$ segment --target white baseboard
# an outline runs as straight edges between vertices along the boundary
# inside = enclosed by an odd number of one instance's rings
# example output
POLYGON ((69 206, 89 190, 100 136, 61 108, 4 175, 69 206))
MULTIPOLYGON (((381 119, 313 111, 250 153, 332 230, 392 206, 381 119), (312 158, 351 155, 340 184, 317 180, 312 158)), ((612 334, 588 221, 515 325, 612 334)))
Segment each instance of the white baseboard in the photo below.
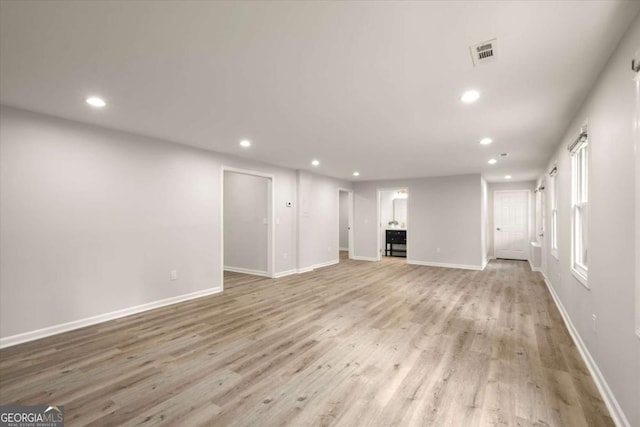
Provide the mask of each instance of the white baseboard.
POLYGON ((337 264, 339 263, 339 259, 334 259, 336 260, 332 260, 317 264, 313 265, 312 269, 316 269, 325 267, 337 264))
POLYGON ((352 258, 353 260, 366 261, 370 261, 372 262, 379 261, 377 258, 373 257, 355 256, 355 254, 352 258))
POLYGON ((295 269, 291 269, 293 270, 289 270, 281 272, 275 273, 273 276, 273 278, 279 278, 291 275, 297 274, 299 270, 295 269))
POLYGON ((272 277, 268 272, 264 271, 248 269, 239 267, 225 266, 224 267, 224 271, 236 272, 237 273, 247 274, 261 276, 270 278, 272 277))
POLYGON ((482 270, 484 266, 478 265, 471 265, 457 264, 443 263, 422 261, 412 260, 407 260, 407 264, 426 266, 437 267, 451 268, 455 269, 476 270, 482 270))
POLYGON ((483 261, 481 270, 484 270, 487 266, 489 262, 489 260, 488 259, 484 259, 483 261))
POLYGON ((348 246, 347 248, 343 248, 341 247, 340 246, 339 251, 347 251, 349 250, 348 246))
POLYGON ((546 276, 543 274, 544 280, 554 301, 560 312, 565 324, 589 371, 605 403, 616 426, 621 427, 631 427, 631 426, 604 377, 588 350, 577 330, 574 326, 570 318, 561 301, 546 276))
POLYGON ((218 293, 222 291, 221 287, 216 287, 152 302, 107 313, 52 326, 11 336, 0 338, 0 348, 4 348, 31 341, 92 325, 154 309, 186 301, 218 293))
POLYGON ((532 262, 528 261, 530 266, 531 271, 536 272, 542 272, 542 268, 540 267, 535 267, 530 263, 532 262))
POLYGON ((276 273, 272 278, 279 278, 290 275, 297 274, 301 274, 313 271, 316 269, 329 266, 334 265, 339 263, 339 259, 334 259, 336 260, 332 260, 307 267, 285 271, 284 272, 276 273))

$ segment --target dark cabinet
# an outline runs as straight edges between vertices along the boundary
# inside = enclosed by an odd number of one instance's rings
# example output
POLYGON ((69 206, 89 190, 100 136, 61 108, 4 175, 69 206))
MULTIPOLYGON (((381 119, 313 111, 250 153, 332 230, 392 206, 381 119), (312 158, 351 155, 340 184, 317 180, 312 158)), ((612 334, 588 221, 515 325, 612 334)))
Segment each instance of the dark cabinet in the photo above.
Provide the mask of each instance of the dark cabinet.
POLYGON ((386 229, 385 256, 389 256, 406 257, 407 230, 398 230, 386 229))

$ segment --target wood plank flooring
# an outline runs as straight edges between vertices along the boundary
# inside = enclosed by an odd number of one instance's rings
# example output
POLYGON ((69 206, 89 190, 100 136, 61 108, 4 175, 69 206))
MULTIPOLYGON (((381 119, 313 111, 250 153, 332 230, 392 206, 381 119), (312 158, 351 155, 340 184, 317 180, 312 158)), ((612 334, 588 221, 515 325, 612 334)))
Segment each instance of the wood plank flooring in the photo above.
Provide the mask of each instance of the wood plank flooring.
POLYGON ((66 425, 136 425, 305 426, 309 425, 374 426, 613 426, 606 408, 561 319, 539 273, 532 273, 524 261, 492 261, 484 272, 407 265, 403 259, 386 259, 377 263, 344 260, 341 264, 302 274, 273 280, 234 273, 225 274, 225 292, 51 337, 0 351, 0 404, 65 404, 66 425))

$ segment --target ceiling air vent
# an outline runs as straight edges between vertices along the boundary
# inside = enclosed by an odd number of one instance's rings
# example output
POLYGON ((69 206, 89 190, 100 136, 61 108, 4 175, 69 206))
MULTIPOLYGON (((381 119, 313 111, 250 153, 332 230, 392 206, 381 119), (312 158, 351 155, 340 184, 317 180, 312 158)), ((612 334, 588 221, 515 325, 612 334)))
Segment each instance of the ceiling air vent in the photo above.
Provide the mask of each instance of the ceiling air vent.
POLYGON ((488 41, 483 42, 476 45, 470 46, 470 51, 472 58, 474 66, 490 62, 496 59, 497 55, 497 39, 493 39, 488 41))

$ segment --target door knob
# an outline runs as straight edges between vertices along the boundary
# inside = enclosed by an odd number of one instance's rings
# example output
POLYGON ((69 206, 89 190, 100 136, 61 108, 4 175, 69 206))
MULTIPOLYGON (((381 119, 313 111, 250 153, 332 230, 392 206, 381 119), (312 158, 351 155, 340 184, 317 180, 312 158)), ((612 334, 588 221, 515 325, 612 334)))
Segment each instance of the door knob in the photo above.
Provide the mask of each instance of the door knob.
POLYGON ((498 231, 502 230, 500 228, 496 228, 497 232, 498 231))

